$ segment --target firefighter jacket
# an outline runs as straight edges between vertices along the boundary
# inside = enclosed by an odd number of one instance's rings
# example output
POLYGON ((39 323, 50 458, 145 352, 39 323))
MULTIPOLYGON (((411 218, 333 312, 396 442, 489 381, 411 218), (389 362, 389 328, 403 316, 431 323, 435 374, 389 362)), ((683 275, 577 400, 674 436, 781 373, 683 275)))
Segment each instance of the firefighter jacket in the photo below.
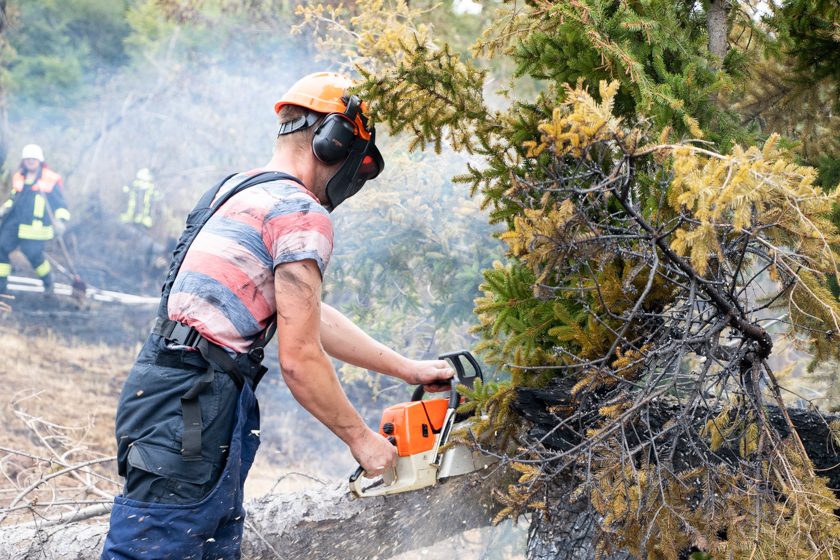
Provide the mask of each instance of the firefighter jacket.
POLYGON ((13 176, 11 198, 5 202, 4 207, 12 207, 4 221, 12 221, 18 224, 18 237, 22 239, 44 241, 52 239, 54 235, 51 216, 58 220, 68 220, 71 216, 67 209, 63 193, 63 183, 60 175, 42 165, 33 182, 27 182, 24 174, 19 171, 13 176))
POLYGON ((120 220, 124 223, 134 223, 139 224, 147 228, 151 228, 153 224, 153 205, 160 197, 153 181, 139 178, 136 178, 130 186, 123 186, 123 192, 127 193, 128 198, 126 210, 120 216, 120 220))

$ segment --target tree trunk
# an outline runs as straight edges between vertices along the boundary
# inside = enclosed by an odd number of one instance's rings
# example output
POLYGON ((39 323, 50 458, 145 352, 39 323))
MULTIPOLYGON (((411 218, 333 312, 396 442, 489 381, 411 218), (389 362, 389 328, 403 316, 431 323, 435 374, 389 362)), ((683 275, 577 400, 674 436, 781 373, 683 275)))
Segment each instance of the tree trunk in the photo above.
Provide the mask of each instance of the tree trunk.
POLYGON ((731 7, 730 0, 709 0, 709 4, 706 16, 708 39, 708 47, 710 52, 722 61, 728 52, 728 14, 731 7))
MULTIPOLYGON (((567 480, 555 485, 550 494, 551 510, 549 515, 533 515, 528 536, 527 555, 528 560, 590 560, 595 558, 596 541, 598 516, 585 498, 571 503, 568 498, 573 489, 571 481, 567 480)), ((625 554, 601 555, 602 560, 625 560, 631 557, 625 554)))
MULTIPOLYGON (((242 557, 247 559, 308 558, 334 560, 387 558, 431 544, 471 529, 489 525, 499 508, 490 495, 489 488, 501 482, 502 474, 498 472, 478 473, 457 478, 427 489, 383 498, 356 499, 350 496, 345 485, 302 492, 264 496, 249 503, 242 557)), ((46 527, 16 526, 0 528, 0 558, 14 558, 18 560, 98 560, 107 530, 107 520, 101 519, 89 524, 63 524, 46 527)))

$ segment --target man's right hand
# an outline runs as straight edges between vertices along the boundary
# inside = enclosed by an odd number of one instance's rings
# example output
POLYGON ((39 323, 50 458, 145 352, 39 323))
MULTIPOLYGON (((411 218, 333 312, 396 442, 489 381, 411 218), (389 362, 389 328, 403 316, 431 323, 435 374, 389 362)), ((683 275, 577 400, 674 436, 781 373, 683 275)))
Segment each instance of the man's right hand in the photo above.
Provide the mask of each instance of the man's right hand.
POLYGON ((367 428, 365 434, 356 442, 351 447, 351 453, 365 472, 365 477, 372 478, 381 475, 387 471, 393 469, 395 465, 397 457, 397 451, 395 446, 384 437, 371 429, 367 428))

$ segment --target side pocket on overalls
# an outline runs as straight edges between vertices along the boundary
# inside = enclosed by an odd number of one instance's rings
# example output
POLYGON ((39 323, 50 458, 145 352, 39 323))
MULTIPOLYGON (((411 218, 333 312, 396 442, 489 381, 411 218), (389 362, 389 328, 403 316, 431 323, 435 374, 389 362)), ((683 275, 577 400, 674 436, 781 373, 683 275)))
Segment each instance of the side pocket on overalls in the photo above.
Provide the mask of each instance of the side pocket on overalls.
POLYGON ((138 560, 146 558, 158 560, 202 560, 205 541, 214 535, 215 523, 206 521, 202 495, 211 483, 211 465, 203 461, 184 462, 178 451, 146 443, 134 443, 128 452, 127 465, 126 495, 116 497, 111 513, 109 531, 101 558, 105 560, 138 560))
POLYGON ((199 502, 212 488, 212 464, 202 460, 194 461, 184 461, 180 452, 167 448, 143 442, 135 442, 131 447, 128 454, 128 470, 126 480, 126 497, 142 502, 172 504, 189 504, 199 502))
POLYGON ((198 503, 182 504, 151 503, 117 496, 111 515, 111 529, 107 537, 103 559, 112 560, 135 560, 147 558, 158 560, 177 560, 209 558, 238 559, 244 524, 244 511, 242 505, 242 490, 246 469, 241 466, 251 464, 259 439, 253 432, 258 430, 259 424, 253 393, 247 387, 238 395, 236 409, 232 416, 235 423, 226 462, 220 475, 209 474, 203 470, 212 464, 206 461, 184 462, 180 453, 172 449, 146 444, 137 445, 130 462, 129 471, 173 474, 179 471, 181 479, 168 476, 168 480, 186 483, 185 478, 192 478, 191 484, 204 479, 212 486, 206 496, 198 503), (251 433, 249 443, 243 451, 243 437, 251 433))

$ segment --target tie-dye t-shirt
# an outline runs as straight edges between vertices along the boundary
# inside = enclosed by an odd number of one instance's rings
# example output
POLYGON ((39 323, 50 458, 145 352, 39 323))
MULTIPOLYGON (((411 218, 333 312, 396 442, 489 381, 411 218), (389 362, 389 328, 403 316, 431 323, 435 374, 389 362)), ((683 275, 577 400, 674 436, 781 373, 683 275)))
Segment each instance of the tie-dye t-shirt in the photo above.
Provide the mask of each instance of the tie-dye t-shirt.
MULTIPOLYGON (((280 264, 311 259, 317 263, 322 275, 328 263, 333 247, 332 225, 328 213, 313 195, 293 181, 273 181, 248 188, 232 197, 214 214, 202 229, 189 249, 172 288, 168 303, 169 318, 193 327, 210 341, 238 352, 246 352, 255 339, 275 316, 274 268, 280 264)), ((258 169, 234 176, 223 185, 220 194, 262 170, 258 169)))

